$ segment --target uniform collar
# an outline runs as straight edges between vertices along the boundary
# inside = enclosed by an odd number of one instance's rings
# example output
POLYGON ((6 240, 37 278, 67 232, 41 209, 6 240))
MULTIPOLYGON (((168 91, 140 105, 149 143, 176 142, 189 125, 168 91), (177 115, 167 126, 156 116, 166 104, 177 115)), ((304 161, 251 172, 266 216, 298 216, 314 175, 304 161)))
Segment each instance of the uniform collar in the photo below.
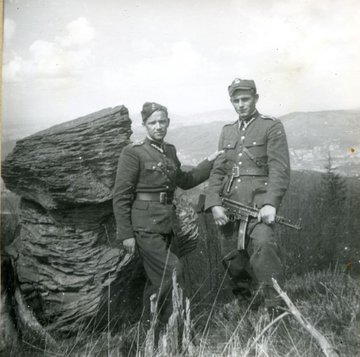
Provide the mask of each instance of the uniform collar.
POLYGON ((259 115, 259 113, 256 109, 249 117, 245 119, 241 119, 239 118, 237 122, 238 124, 239 129, 243 128, 245 130, 252 122, 256 120, 259 115))
POLYGON ((251 120, 256 119, 256 118, 259 114, 259 113, 256 108, 253 113, 248 116, 248 117, 244 119, 240 119, 240 116, 238 120, 240 122, 249 122, 251 120))
POLYGON ((148 144, 161 153, 164 153, 165 151, 165 147, 164 142, 158 142, 153 140, 147 136, 146 136, 145 140, 148 144))

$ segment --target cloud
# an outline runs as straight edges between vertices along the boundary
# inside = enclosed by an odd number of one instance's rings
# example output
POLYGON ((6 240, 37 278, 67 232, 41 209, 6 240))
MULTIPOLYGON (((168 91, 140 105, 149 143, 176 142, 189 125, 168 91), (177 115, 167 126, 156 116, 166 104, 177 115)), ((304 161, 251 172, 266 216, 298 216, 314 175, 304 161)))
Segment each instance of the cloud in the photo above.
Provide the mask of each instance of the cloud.
POLYGON ((66 27, 68 32, 66 36, 62 37, 58 37, 57 40, 61 46, 65 48, 73 46, 80 46, 85 45, 89 43, 94 39, 95 35, 95 30, 90 24, 86 18, 82 17, 76 20, 69 23, 66 27))
MULTIPOLYGON (((306 7, 300 2, 291 0, 284 2, 278 1, 267 4, 261 13, 257 6, 257 16, 246 16, 239 21, 247 28, 245 32, 236 32, 220 45, 219 52, 224 54, 224 58, 237 58, 237 66, 245 74, 249 73, 258 77, 267 79, 276 78, 283 80, 287 87, 301 82, 305 85, 315 81, 331 80, 340 73, 346 73, 356 68, 360 60, 360 51, 354 50, 360 34, 360 28, 353 26, 360 14, 359 10, 344 6, 338 6, 334 9, 335 3, 341 4, 335 0, 333 5, 327 1, 309 3, 306 7)), ((240 8, 235 8, 239 11, 236 16, 244 16, 240 8)))
POLYGON ((30 80, 37 80, 48 81, 47 85, 53 82, 57 85, 61 84, 64 86, 71 84, 73 78, 80 76, 87 71, 94 59, 94 56, 91 50, 91 43, 95 35, 95 30, 85 18, 82 17, 66 25, 67 33, 64 37, 55 37, 54 41, 35 40, 29 47, 29 54, 28 58, 24 58, 16 53, 12 53, 9 60, 4 65, 3 70, 4 82, 18 82, 30 80))
POLYGON ((12 60, 8 63, 4 65, 3 70, 3 78, 4 82, 20 82, 21 80, 21 74, 23 71, 25 63, 21 57, 15 54, 12 60))
POLYGON ((128 67, 127 71, 133 82, 137 83, 145 78, 151 85, 151 87, 155 81, 159 86, 164 85, 185 84, 193 81, 195 77, 201 80, 205 80, 215 72, 219 72, 219 67, 198 51, 188 42, 184 41, 180 41, 172 44, 168 55, 153 57, 148 57, 136 62, 128 67))
POLYGON ((37 76, 56 76, 61 70, 63 66, 64 56, 64 50, 59 46, 56 43, 39 40, 37 40, 30 46, 29 51, 32 57, 30 62, 32 70, 32 75, 37 76))
POLYGON ((9 18, 5 18, 4 21, 4 37, 5 43, 9 41, 14 37, 16 30, 16 25, 15 21, 9 18))

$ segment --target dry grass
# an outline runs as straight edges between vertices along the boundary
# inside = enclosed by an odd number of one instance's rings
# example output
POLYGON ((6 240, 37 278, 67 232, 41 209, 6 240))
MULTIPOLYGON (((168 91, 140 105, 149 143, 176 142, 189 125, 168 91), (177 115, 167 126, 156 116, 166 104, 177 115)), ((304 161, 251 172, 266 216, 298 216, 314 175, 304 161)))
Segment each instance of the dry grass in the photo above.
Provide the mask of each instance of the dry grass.
MULTIPOLYGON (((190 350, 182 351, 181 346, 163 349, 166 353, 155 349, 152 353, 145 349, 146 334, 141 323, 124 327, 122 332, 112 335, 105 331, 89 330, 89 327, 74 337, 60 342, 58 348, 52 351, 45 346, 39 347, 33 343, 23 341, 21 345, 13 346, 8 356, 109 356, 113 357, 128 356, 140 357, 183 356, 209 357, 214 356, 291 357, 322 356, 322 352, 316 342, 297 322, 291 315, 285 313, 276 321, 271 321, 265 311, 260 310, 255 312, 245 306, 234 301, 223 306, 215 305, 203 312, 202 316, 193 316, 193 329, 190 336, 194 347, 190 350)), ((336 270, 308 274, 302 277, 294 277, 287 282, 284 289, 306 319, 322 333, 343 356, 356 356, 360 346, 360 319, 359 312, 360 294, 357 280, 336 270)), ((170 332, 166 332, 161 339, 170 342, 170 332)))

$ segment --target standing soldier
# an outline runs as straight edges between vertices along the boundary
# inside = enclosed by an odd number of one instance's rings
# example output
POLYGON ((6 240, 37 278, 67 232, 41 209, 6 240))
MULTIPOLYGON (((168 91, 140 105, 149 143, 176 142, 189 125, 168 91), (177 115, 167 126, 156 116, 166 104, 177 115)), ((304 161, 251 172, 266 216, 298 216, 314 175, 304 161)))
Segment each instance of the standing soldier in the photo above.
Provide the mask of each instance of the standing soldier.
POLYGON ((255 108, 259 97, 253 80, 235 79, 228 88, 232 104, 239 117, 236 122, 224 126, 219 139, 219 150, 225 150, 225 154, 218 157, 214 165, 209 181, 208 192, 205 203, 205 209, 211 209, 215 222, 219 226, 223 261, 233 287, 232 291, 238 299, 250 301, 251 291, 259 287, 258 295, 265 299, 265 306, 271 313, 277 311, 280 301, 272 287, 272 276, 281 283, 283 279, 283 272, 279 249, 274 232, 274 223, 276 213, 289 184, 290 174, 290 167, 287 141, 283 125, 279 120, 272 117, 260 114, 255 108), (222 204, 222 197, 226 197, 260 209, 258 219, 251 219, 245 227, 244 221, 230 221, 222 204), (238 249, 237 241, 243 233, 246 237, 244 249, 238 249))
POLYGON ((174 192, 177 186, 183 189, 192 188, 206 180, 209 176, 213 161, 219 153, 215 153, 199 164, 196 168, 189 172, 183 172, 174 146, 164 141, 169 124, 167 108, 159 104, 146 102, 143 106, 142 115, 143 125, 146 129, 148 135, 143 141, 130 144, 123 149, 119 160, 113 198, 113 204, 117 227, 117 239, 129 253, 134 253, 136 246, 142 260, 148 280, 144 292, 145 311, 149 311, 150 303, 150 296, 155 296, 158 303, 160 323, 166 323, 172 311, 171 297, 172 279, 172 272, 175 267, 180 274, 181 267, 179 259, 171 249, 175 219, 174 192))

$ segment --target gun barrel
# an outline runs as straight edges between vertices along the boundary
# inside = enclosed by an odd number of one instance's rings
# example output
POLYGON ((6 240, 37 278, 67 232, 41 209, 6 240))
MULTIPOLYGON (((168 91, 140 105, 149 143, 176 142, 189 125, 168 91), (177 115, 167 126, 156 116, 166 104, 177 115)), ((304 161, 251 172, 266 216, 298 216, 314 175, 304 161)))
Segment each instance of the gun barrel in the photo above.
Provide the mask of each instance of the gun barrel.
POLYGON ((233 200, 232 200, 228 198, 222 198, 222 202, 226 205, 227 205, 231 206, 248 210, 253 212, 254 213, 258 213, 259 211, 258 209, 254 207, 248 206, 240 202, 233 200))
MULTIPOLYGON (((259 211, 257 208, 248 206, 240 202, 226 198, 222 198, 222 201, 225 207, 227 206, 247 213, 248 214, 253 217, 258 217, 259 211)), ((275 222, 293 229, 300 230, 301 230, 301 218, 297 224, 292 224, 291 221, 281 216, 276 215, 275 220, 275 222)))
POLYGON ((280 216, 276 216, 275 219, 276 223, 278 223, 293 229, 300 230, 302 229, 299 221, 297 224, 292 224, 291 221, 285 218, 280 216))

